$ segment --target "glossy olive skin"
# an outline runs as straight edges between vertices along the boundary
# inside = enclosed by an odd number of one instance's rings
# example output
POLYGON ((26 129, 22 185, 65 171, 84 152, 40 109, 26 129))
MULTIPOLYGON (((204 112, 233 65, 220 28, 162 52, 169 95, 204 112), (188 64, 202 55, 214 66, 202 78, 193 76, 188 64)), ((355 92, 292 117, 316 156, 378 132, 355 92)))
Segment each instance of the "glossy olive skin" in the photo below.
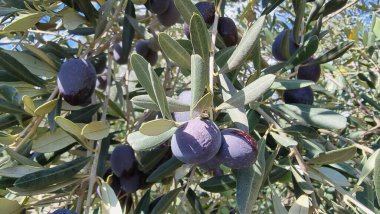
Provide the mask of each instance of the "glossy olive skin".
POLYGON ((202 16, 205 22, 205 23, 210 25, 213 24, 215 17, 215 7, 214 3, 208 2, 199 2, 195 4, 195 5, 202 16))
POLYGON ((309 87, 306 87, 302 88, 289 90, 285 90, 284 94, 283 95, 283 99, 286 104, 303 104, 312 105, 314 101, 314 98, 312 89, 309 87))
POLYGON ((220 150, 217 155, 217 157, 220 163, 233 169, 245 168, 253 165, 257 158, 257 144, 255 140, 247 133, 241 130, 232 128, 228 128, 221 131, 222 137, 222 144, 220 150))
POLYGON ((170 0, 168 8, 164 13, 160 14, 157 15, 158 21, 163 25, 167 27, 169 27, 173 25, 179 21, 181 16, 174 3, 173 0, 170 0))
POLYGON ((137 191, 141 186, 142 183, 141 180, 142 173, 140 171, 136 170, 135 170, 133 174, 129 175, 125 175, 119 178, 120 182, 121 189, 125 192, 128 193, 133 193, 137 191))
POLYGON ((220 17, 218 21, 218 26, 217 28, 218 32, 221 36, 224 42, 227 47, 236 45, 238 42, 238 35, 237 28, 234 22, 231 18, 225 17, 220 17))
POLYGON ((50 214, 77 214, 77 213, 67 209, 58 209, 53 212, 50 214))
POLYGON ((294 38, 292 30, 284 30, 277 35, 272 45, 272 54, 277 60, 282 61, 286 61, 288 58, 289 57, 296 52, 299 47, 296 43, 294 38), (281 49, 282 49, 281 45, 284 38, 286 34, 287 31, 289 35, 289 44, 288 55, 287 57, 285 53, 283 53, 281 49))
POLYGON ((79 59, 75 58, 71 58, 62 64, 59 71, 57 81, 59 92, 62 96, 65 101, 74 106, 83 105, 81 106, 87 105, 91 103, 91 97, 94 91, 96 83, 96 72, 94 67, 89 60, 79 59))
POLYGON ((152 12, 153 13, 157 14, 161 14, 168 10, 169 6, 171 0, 150 0, 145 3, 146 8, 152 12))
POLYGON ((112 46, 112 54, 114 61, 118 64, 127 64, 128 62, 128 55, 124 54, 123 52, 122 43, 120 42, 121 43, 117 43, 112 46))
POLYGON ((140 55, 147 61, 152 65, 153 65, 157 62, 158 58, 158 56, 157 52, 151 49, 149 45, 149 40, 141 40, 136 43, 136 53, 138 53, 140 55))
POLYGON ((173 155, 181 161, 188 164, 200 164, 204 163, 214 157, 218 152, 221 145, 221 134, 219 129, 213 121, 206 119, 202 119, 197 117, 181 125, 176 131, 172 137, 171 142, 171 148, 173 155))
POLYGON ((123 176, 125 174, 130 174, 133 172, 136 165, 136 160, 134 152, 131 146, 127 145, 119 145, 117 146, 116 146, 111 155, 110 162, 111 160, 111 167, 114 174, 119 177, 123 176))
POLYGON ((315 65, 306 65, 304 66, 302 65, 298 68, 297 79, 305 80, 309 80, 315 82, 316 82, 319 80, 321 73, 321 66, 317 64, 313 64, 315 65))

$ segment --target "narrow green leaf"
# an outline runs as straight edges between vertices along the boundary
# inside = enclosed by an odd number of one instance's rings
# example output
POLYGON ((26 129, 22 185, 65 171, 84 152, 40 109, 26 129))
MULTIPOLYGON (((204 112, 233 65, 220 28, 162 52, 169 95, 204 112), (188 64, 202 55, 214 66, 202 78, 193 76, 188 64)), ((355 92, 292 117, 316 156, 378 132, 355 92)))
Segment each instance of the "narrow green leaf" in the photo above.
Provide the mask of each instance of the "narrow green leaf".
POLYGON ((34 114, 38 116, 45 116, 43 115, 47 114, 52 111, 55 107, 58 101, 58 99, 53 99, 55 100, 51 100, 43 104, 37 108, 35 109, 34 114))
POLYGON ((277 134, 278 133, 270 132, 271 136, 275 139, 275 141, 285 147, 297 146, 298 143, 294 140, 285 136, 277 134))
POLYGON ((272 196, 274 211, 275 214, 286 214, 288 213, 286 209, 282 203, 281 204, 281 200, 275 191, 272 191, 272 196))
POLYGON ((191 58, 191 101, 192 99, 191 108, 191 113, 189 114, 193 115, 194 107, 195 109, 196 105, 202 97, 203 97, 208 78, 208 72, 206 64, 205 66, 205 61, 198 55, 192 55, 191 58))
POLYGON ((29 159, 21 154, 20 154, 12 149, 10 148, 5 148, 5 150, 9 155, 10 156, 19 163, 25 165, 37 167, 41 167, 41 165, 36 162, 35 162, 30 159, 29 159))
POLYGON ((294 177, 298 186, 307 194, 310 194, 314 192, 314 187, 305 181, 299 173, 295 168, 294 166, 291 166, 291 170, 294 177))
POLYGON ((166 213, 166 211, 169 207, 173 201, 175 201, 176 198, 178 194, 182 189, 183 188, 178 188, 169 192, 163 196, 162 197, 154 207, 151 213, 166 213))
POLYGON ((290 69, 304 62, 316 52, 318 48, 319 42, 318 36, 314 35, 305 42, 305 44, 298 49, 287 62, 287 67, 286 65, 285 69, 290 69))
POLYGON ((104 31, 106 26, 109 21, 108 17, 110 17, 111 16, 113 12, 112 10, 114 5, 117 1, 118 0, 107 0, 102 6, 99 11, 100 11, 100 16, 97 22, 97 24, 95 30, 95 38, 97 38, 102 35, 103 31, 104 31))
POLYGON ((236 48, 232 55, 227 62, 227 64, 223 66, 219 72, 220 73, 224 73, 229 72, 237 68, 243 64, 255 46, 256 41, 259 36, 261 29, 263 26, 266 16, 261 16, 248 30, 243 36, 240 42, 236 48))
POLYGON ((189 188, 186 195, 187 198, 193 208, 195 212, 195 213, 200 214, 204 214, 205 212, 199 199, 194 191, 190 188, 189 188))
POLYGON ((56 116, 55 119, 56 123, 66 132, 76 140, 83 146, 87 149, 92 150, 92 149, 88 144, 86 139, 81 133, 82 129, 75 123, 65 118, 60 116, 56 116))
POLYGON ((210 37, 208 29, 205 22, 204 21, 203 17, 195 13, 192 16, 190 23, 190 30, 191 40, 194 51, 194 53, 200 55, 203 60, 206 63, 204 63, 208 68, 209 56, 209 50, 211 49, 210 44, 210 37))
POLYGON ((22 98, 22 99, 24 106, 24 110, 28 113, 32 115, 33 115, 36 108, 33 101, 30 96, 24 95, 22 98))
POLYGON ((35 167, 24 165, 18 165, 13 167, 1 168, 0 171, 0 176, 8 177, 17 178, 24 176, 24 175, 39 171, 43 169, 44 168, 35 167))
POLYGON ((209 179, 200 183, 199 186, 203 189, 209 192, 224 192, 232 189, 236 187, 236 181, 235 177, 231 174, 228 175, 216 176, 209 179))
POLYGON ((36 195, 45 194, 61 190, 65 187, 69 186, 81 181, 83 179, 70 179, 70 180, 60 183, 48 186, 45 186, 41 188, 35 189, 27 189, 15 187, 9 188, 7 189, 12 193, 21 196, 32 196, 36 195))
POLYGON ((46 14, 42 13, 23 13, 19 15, 11 22, 11 23, 3 28, 3 31, 10 32, 15 32, 20 31, 24 32, 28 30, 30 28, 34 27, 37 22, 46 14))
POLYGON ((374 170, 373 177, 374 184, 375 188, 376 196, 377 196, 378 204, 380 201, 380 155, 377 155, 376 157, 374 170))
POLYGON ((48 131, 47 132, 43 134, 38 136, 39 137, 33 140, 32 148, 34 151, 43 153, 54 152, 64 148, 76 142, 76 140, 62 129, 61 128, 57 128, 54 132, 48 131))
POLYGON ((202 113, 203 112, 211 107, 213 100, 213 95, 209 92, 203 96, 197 103, 194 107, 193 111, 192 111, 194 115, 194 112, 202 113))
POLYGON ((344 42, 323 54, 314 60, 310 61, 305 65, 322 64, 331 61, 340 57, 351 48, 354 44, 354 42, 344 42))
POLYGON ((377 157, 379 156, 380 152, 380 150, 376 150, 376 152, 372 154, 364 164, 364 165, 361 171, 357 185, 359 186, 370 173, 374 170, 376 163, 377 157))
POLYGON ((16 200, 12 200, 5 198, 0 198, 0 213, 7 214, 12 214, 21 213, 23 208, 16 200))
POLYGON ((88 124, 87 124, 82 128, 81 133, 83 136, 90 140, 100 140, 108 136, 108 135, 110 131, 110 127, 108 123, 107 122, 99 121, 94 121, 88 124))
POLYGON ((0 98, 0 112, 6 113, 17 114, 25 114, 26 112, 19 106, 7 101, 4 99, 0 98))
POLYGON ((9 54, 4 52, 5 51, 0 51, 0 63, 5 70, 6 71, 10 73, 14 76, 23 81, 30 84, 44 88, 45 88, 45 81, 41 79, 33 74, 22 64, 16 59, 9 54))
POLYGON ((314 158, 309 161, 308 160, 308 164, 314 164, 323 165, 335 163, 342 162, 352 159, 355 155, 357 151, 357 149, 355 146, 352 146, 344 148, 334 150, 319 154, 318 157, 314 158))
POLYGON ((232 97, 220 105, 215 109, 218 110, 233 108, 238 108, 249 103, 254 101, 257 99, 268 90, 274 81, 275 79, 275 75, 273 75, 269 74, 262 77, 251 83, 238 92, 232 97))
POLYGON ((327 109, 319 108, 307 105, 301 104, 294 105, 286 104, 282 104, 284 105, 279 105, 273 106, 280 110, 286 114, 290 117, 295 119, 300 122, 306 125, 310 125, 322 128, 329 129, 342 129, 346 127, 347 123, 347 119, 343 116, 333 111, 327 109))
POLYGON ((265 172, 265 139, 263 138, 258 141, 258 158, 255 164, 251 167, 243 169, 235 170, 234 173, 236 178, 237 184, 236 189, 237 191, 236 196, 237 206, 239 213, 244 214, 248 214, 252 213, 253 206, 255 205, 264 177, 263 176, 265 172))
POLYGON ((142 134, 149 136, 156 136, 164 133, 175 127, 175 122, 171 120, 163 119, 158 119, 150 121, 149 121, 142 124, 139 130, 142 134))
POLYGON ((101 203, 102 213, 122 214, 123 213, 122 210, 120 203, 114 191, 111 186, 102 180, 99 188, 100 190, 101 200, 102 198, 101 203))
POLYGON ((201 15, 197 8, 196 7, 191 1, 192 0, 174 0, 175 5, 178 10, 182 16, 184 20, 186 23, 190 23, 192 17, 194 13, 201 15))
MULTIPOLYGON (((152 110, 156 111, 160 111, 159 107, 153 102, 149 95, 144 95, 146 94, 142 95, 134 96, 131 100, 132 103, 143 108, 152 110)), ((168 107, 170 112, 179 112, 188 111, 190 110, 190 106, 175 99, 170 97, 166 97, 167 103, 168 103, 168 107)))
POLYGON ((150 195, 150 191, 152 190, 148 189, 144 195, 140 200, 139 203, 138 203, 136 208, 134 214, 148 214, 149 212, 150 195))
POLYGON ((310 207, 309 197, 306 195, 301 195, 295 202, 291 207, 289 210, 289 214, 300 214, 309 213, 309 205, 310 207))
POLYGON ((82 157, 55 167, 49 168, 51 169, 41 170, 21 177, 21 178, 17 179, 15 183, 14 182, 15 187, 26 189, 37 189, 41 188, 57 183, 65 181, 71 178, 76 174, 90 161, 91 157, 82 157))
POLYGON ((158 36, 158 41, 162 50, 167 56, 181 67, 187 69, 191 69, 191 57, 190 55, 180 44, 165 33, 159 33, 158 36))
MULTIPOLYGON (((234 123, 236 127, 246 132, 249 132, 248 124, 248 120, 247 116, 245 112, 244 106, 242 106, 235 108, 227 109, 227 113, 229 114, 231 119, 234 123)), ((238 93, 237 89, 236 89, 228 78, 225 74, 219 74, 221 88, 223 99, 224 100, 228 100, 230 99, 238 93)))
POLYGON ((173 135, 177 128, 174 127, 169 130, 159 135, 155 136, 151 136, 145 135, 138 131, 131 133, 127 136, 127 141, 135 151, 142 151, 151 149, 156 147, 156 146, 160 145, 166 141, 166 140, 170 139, 172 135, 173 135))
POLYGON ((173 157, 164 163, 162 164, 155 170, 150 174, 146 180, 148 182, 157 182, 161 180, 166 177, 170 176, 170 175, 174 174, 175 170, 182 166, 183 164, 183 163, 173 156, 173 157))
POLYGON ((300 80, 296 79, 298 80, 277 80, 272 84, 270 88, 276 90, 285 90, 302 88, 316 84, 312 81, 306 80, 300 80))
POLYGON ((155 96, 157 101, 157 105, 159 106, 160 110, 164 116, 164 117, 168 119, 172 119, 171 115, 169 111, 168 104, 166 99, 165 90, 156 73, 151 67, 149 63, 148 67, 149 69, 150 81, 151 81, 154 93, 155 96))

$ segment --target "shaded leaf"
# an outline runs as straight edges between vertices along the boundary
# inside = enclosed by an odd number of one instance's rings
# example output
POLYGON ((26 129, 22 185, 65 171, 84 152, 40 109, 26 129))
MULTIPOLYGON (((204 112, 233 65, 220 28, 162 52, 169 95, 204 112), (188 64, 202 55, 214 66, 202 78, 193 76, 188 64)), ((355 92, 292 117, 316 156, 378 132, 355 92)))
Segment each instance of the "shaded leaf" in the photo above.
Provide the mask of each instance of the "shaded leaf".
POLYGON ((162 197, 154 207, 151 213, 165 213, 166 211, 169 207, 173 201, 175 201, 176 198, 178 194, 182 189, 183 188, 178 188, 176 189, 175 189, 162 196, 162 197))
POLYGON ((36 167, 24 165, 23 165, 12 166, 14 167, 1 168, 0 171, 0 176, 16 178, 19 178, 27 174, 28 174, 42 170, 43 168, 36 167))
POLYGON ((76 142, 76 140, 62 129, 61 128, 57 128, 54 132, 49 132, 49 131, 39 136, 34 141, 33 139, 32 149, 37 152, 45 153, 50 152, 54 152, 64 148, 76 142))
POLYGON ((265 172, 265 139, 263 138, 258 141, 258 156, 257 160, 253 166, 248 168, 236 170, 234 172, 236 179, 237 183, 236 190, 237 190, 236 197, 238 211, 243 214, 247 214, 252 213, 253 206, 255 205, 263 180, 263 176, 265 172))
POLYGON ((202 97, 203 97, 208 78, 208 72, 207 67, 204 60, 203 61, 200 55, 192 55, 191 58, 191 113, 190 113, 193 117, 193 112, 196 105, 202 97))
POLYGON ((316 84, 312 81, 306 80, 278 80, 274 81, 270 88, 276 90, 283 90, 296 89, 305 87, 316 84))
POLYGON ((282 135, 272 132, 270 132, 271 136, 275 139, 275 141, 285 147, 297 146, 298 142, 286 136, 282 135))
POLYGON ((17 179, 13 186, 25 189, 37 189, 41 188, 57 183, 65 181, 71 178, 76 174, 90 161, 91 157, 82 157, 66 163, 45 170, 41 170, 33 173, 28 174, 17 179))
POLYGON ((9 54, 4 52, 5 51, 0 51, 0 63, 5 70, 10 73, 14 76, 23 81, 30 84, 45 88, 45 81, 41 79, 33 74, 22 64, 9 54))
POLYGON ((166 177, 170 176, 170 175, 174 174, 175 170, 182 166, 183 164, 183 163, 173 156, 172 158, 162 164, 155 170, 150 174, 146 180, 148 182, 157 182, 161 180, 166 177))
POLYGON ((319 154, 318 157, 312 159, 308 161, 308 164, 315 164, 322 165, 335 163, 342 162, 352 159, 355 156, 357 149, 355 146, 351 146, 349 147, 343 148, 330 151, 322 153, 319 154))
POLYGON ((292 104, 294 105, 286 104, 282 104, 284 105, 279 105, 273 106, 280 110, 286 114, 290 117, 295 119, 300 122, 306 125, 310 125, 322 128, 329 129, 342 129, 346 127, 347 123, 347 119, 343 116, 333 111, 326 109, 316 107, 302 104, 292 104))
POLYGON ((200 183, 199 186, 203 189, 209 192, 222 192, 230 190, 236 187, 236 181, 235 177, 231 174, 228 175, 216 176, 209 179, 200 183))

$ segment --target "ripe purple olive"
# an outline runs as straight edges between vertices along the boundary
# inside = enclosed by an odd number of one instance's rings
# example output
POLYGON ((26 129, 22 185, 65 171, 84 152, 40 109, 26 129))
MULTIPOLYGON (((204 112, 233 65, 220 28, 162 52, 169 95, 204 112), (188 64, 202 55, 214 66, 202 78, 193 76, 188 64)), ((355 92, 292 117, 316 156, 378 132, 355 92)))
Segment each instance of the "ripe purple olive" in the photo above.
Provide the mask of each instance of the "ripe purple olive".
POLYGON ((124 174, 130 174, 134 169, 136 161, 135 155, 133 149, 128 145, 120 145, 116 146, 111 155, 111 167, 113 172, 116 176, 120 177, 124 174))
POLYGON ((217 155, 218 160, 223 164, 228 167, 235 169, 241 168, 248 167, 253 165, 257 158, 257 144, 255 140, 247 133, 241 130, 232 128, 228 128, 221 131, 222 137, 222 144, 220 150, 217 155))
POLYGON ((205 22, 205 23, 210 25, 213 24, 215 16, 215 7, 214 3, 208 2, 199 2, 195 4, 195 5, 202 16, 205 22))
POLYGON ((309 87, 303 87, 305 88, 293 89, 289 90, 285 90, 285 91, 283 95, 284 102, 287 104, 303 104, 312 105, 314 100, 313 92, 311 88, 309 87))
POLYGON ((171 148, 173 155, 181 161, 188 164, 199 164, 204 163, 214 157, 218 152, 221 145, 221 134, 219 129, 216 124, 212 121, 207 119, 202 119, 197 117, 181 125, 176 131, 172 137, 171 142, 171 148))
POLYGON ((140 171, 136 170, 135 171, 132 175, 125 175, 119 178, 120 180, 121 189, 127 193, 133 193, 137 191, 140 188, 141 184, 141 178, 142 174, 140 171))
POLYGON ((168 10, 169 6, 171 0, 150 0, 145 3, 146 8, 152 12, 153 13, 157 14, 161 14, 168 10))
POLYGON ((94 67, 89 60, 79 59, 75 58, 71 58, 62 64, 59 71, 58 76, 57 82, 59 91, 65 101, 74 106, 81 105, 86 105, 90 104, 91 100, 91 96, 94 91, 96 83, 96 72, 94 67))
MULTIPOLYGON (((319 80, 321 73, 321 68, 319 64, 315 64, 313 65, 306 65, 304 66, 302 65, 298 68, 297 79, 308 80, 315 82, 316 82, 319 80)), ((311 61, 312 60, 308 60, 307 62, 311 61)))
POLYGON ((136 43, 136 53, 138 53, 140 55, 147 61, 152 65, 153 65, 157 62, 158 56, 157 52, 151 49, 149 45, 149 40, 141 40, 136 43))
POLYGON ((68 209, 58 209, 53 212, 50 214, 77 214, 77 213, 72 211, 68 209))
POLYGON ((272 45, 272 54, 277 60, 282 61, 286 61, 290 56, 296 52, 299 46, 296 43, 293 34, 294 33, 290 30, 284 30, 277 35, 272 45), (284 53, 282 50, 282 46, 283 40, 285 37, 287 31, 289 35, 289 47, 288 52, 284 53))
POLYGON ((238 35, 237 28, 234 22, 231 18, 225 17, 220 17, 218 23, 218 28, 217 26, 218 32, 221 36, 224 42, 227 47, 236 45, 238 42, 238 35))
POLYGON ((167 27, 169 27, 173 25, 179 21, 181 16, 174 3, 173 0, 170 0, 168 8, 164 13, 160 14, 157 15, 158 21, 163 25, 167 27))

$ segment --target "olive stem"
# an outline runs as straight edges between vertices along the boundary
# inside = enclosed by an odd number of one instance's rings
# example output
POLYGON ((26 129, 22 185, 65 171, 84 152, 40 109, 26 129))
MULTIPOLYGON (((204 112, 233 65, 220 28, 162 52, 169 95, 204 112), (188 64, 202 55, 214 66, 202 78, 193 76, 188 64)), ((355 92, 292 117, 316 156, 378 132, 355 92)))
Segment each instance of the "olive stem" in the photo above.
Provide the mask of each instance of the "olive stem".
MULTIPOLYGON (((25 130, 24 130, 20 133, 23 135, 27 132, 28 132, 24 138, 20 141, 16 147, 16 151, 18 149, 26 143, 35 133, 36 132, 39 125, 42 121, 44 119, 45 115, 41 115, 36 117, 30 122, 32 125, 28 125, 25 130)), ((58 93, 58 87, 56 87, 48 99, 47 102, 52 100, 58 93)))
MULTIPOLYGON (((304 161, 302 157, 297 148, 297 147, 293 146, 295 147, 290 147, 291 152, 293 153, 301 169, 304 173, 304 176, 307 183, 311 186, 312 186, 312 184, 309 176, 307 170, 308 172, 308 167, 306 163, 304 161)), ((256 110, 260 115, 262 115, 267 122, 273 124, 276 129, 281 129, 281 126, 270 116, 262 109, 259 107, 257 107, 256 110)), ((313 207, 316 209, 318 209, 318 204, 315 193, 314 189, 313 188, 313 193, 311 194, 313 207)), ((279 134, 281 135, 285 135, 284 133, 280 132, 279 134)))
POLYGON ((190 175, 188 179, 188 183, 187 181, 186 186, 184 192, 184 193, 180 201, 179 207, 180 207, 183 201, 184 201, 187 194, 187 192, 193 180, 194 174, 195 174, 196 166, 193 166, 191 170, 190 175))
MULTIPOLYGON (((94 158, 91 169, 89 180, 89 184, 86 201, 85 212, 87 214, 89 213, 89 209, 91 205, 91 198, 94 187, 97 177, 97 168, 102 144, 102 140, 98 140, 96 143, 94 158)), ((103 104, 103 110, 102 114, 101 119, 102 122, 106 122, 106 116, 108 109, 108 105, 110 93, 111 80, 112 66, 112 58, 111 54, 112 52, 111 47, 108 52, 108 56, 107 79, 107 84, 105 92, 105 96, 103 104)))

